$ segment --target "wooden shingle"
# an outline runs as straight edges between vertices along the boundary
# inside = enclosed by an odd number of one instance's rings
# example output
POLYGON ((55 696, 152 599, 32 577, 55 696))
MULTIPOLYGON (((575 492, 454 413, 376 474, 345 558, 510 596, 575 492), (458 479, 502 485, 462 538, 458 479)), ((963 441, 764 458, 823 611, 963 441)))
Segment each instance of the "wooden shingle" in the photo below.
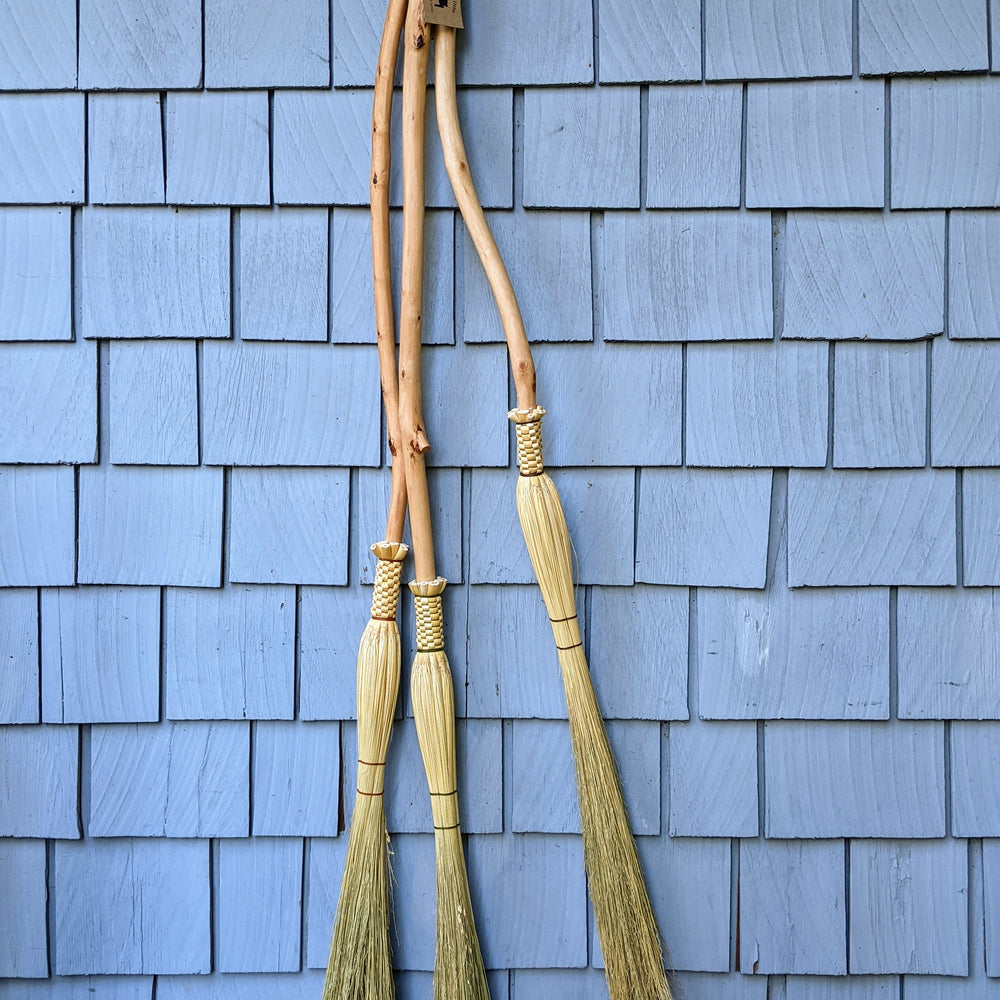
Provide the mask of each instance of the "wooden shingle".
POLYGON ((18 840, 6 838, 0 842, 0 880, 4 886, 5 905, 0 910, 0 976, 15 978, 43 978, 49 975, 47 920, 46 915, 47 882, 46 875, 46 843, 42 840, 18 840))
POLYGON ((3 667, 4 682, 0 687, 0 724, 40 722, 38 594, 33 589, 5 588, 0 593, 0 649, 4 650, 3 667))
POLYGON ((89 200, 95 204, 130 204, 163 203, 165 199, 164 164, 161 97, 158 92, 131 94, 91 94, 88 98, 88 159, 87 168, 89 200))
POLYGON ((9 725, 0 727, 0 837, 76 839, 80 836, 78 812, 79 732, 76 726, 9 725))
POLYGON ((84 126, 84 95, 77 93, 41 94, 35 93, 0 94, 0 203, 77 204, 84 202, 85 145, 84 126))
POLYGON ((75 574, 75 555, 74 551, 76 492, 73 468, 67 467, 20 466, 0 466, 0 561, 0 586, 11 587, 36 586, 73 586, 75 574))

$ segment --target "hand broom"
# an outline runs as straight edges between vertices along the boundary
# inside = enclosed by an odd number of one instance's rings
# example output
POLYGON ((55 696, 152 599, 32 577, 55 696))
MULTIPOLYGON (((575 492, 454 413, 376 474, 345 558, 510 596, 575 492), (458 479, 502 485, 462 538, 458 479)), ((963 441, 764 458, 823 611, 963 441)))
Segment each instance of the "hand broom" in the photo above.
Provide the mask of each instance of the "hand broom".
POLYGON ((546 410, 536 405, 534 369, 523 323, 511 283, 488 226, 472 182, 458 120, 455 80, 455 30, 441 27, 437 32, 435 66, 436 108, 445 164, 458 204, 497 302, 506 337, 518 404, 509 415, 515 426, 520 474, 517 486, 517 505, 526 543, 552 627, 564 682, 577 776, 585 865, 611 1000, 669 1000, 671 993, 665 972, 661 941, 636 850, 614 760, 589 673, 576 612, 569 538, 562 506, 555 486, 543 467, 540 421, 546 410))

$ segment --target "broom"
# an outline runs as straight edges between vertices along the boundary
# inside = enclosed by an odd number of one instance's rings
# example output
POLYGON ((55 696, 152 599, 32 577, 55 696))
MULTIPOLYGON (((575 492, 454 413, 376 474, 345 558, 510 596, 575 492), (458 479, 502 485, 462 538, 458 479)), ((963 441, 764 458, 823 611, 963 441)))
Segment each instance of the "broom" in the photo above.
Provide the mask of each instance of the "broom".
MULTIPOLYGON (((402 539, 406 508, 406 483, 401 463, 394 463, 385 539, 370 547, 377 558, 371 614, 360 641, 357 672, 357 726, 358 760, 356 796, 323 993, 324 1000, 391 1000, 394 994, 389 938, 387 834, 383 798, 384 768, 399 685, 401 654, 396 618, 402 563, 408 550, 402 539)), ((370 190, 376 326, 380 373, 390 451, 395 456, 399 443, 398 400, 390 269, 388 178, 393 75, 407 0, 389 0, 378 59, 373 103, 372 162, 370 190)))
POLYGON ((570 541, 557 488, 544 470, 540 422, 545 410, 536 405, 534 369, 523 323, 510 280, 491 234, 472 182, 458 120, 455 80, 455 29, 439 28, 436 41, 435 84, 437 117, 446 168, 466 226, 482 262, 498 306, 507 341, 518 405, 509 415, 515 426, 520 474, 517 486, 517 507, 527 546, 551 624, 565 687, 572 744, 576 766, 585 865, 611 1000, 669 1000, 671 993, 665 973, 661 941, 636 850, 614 760, 589 673, 578 622, 572 576, 570 541))
POLYGON ((424 455, 429 446, 422 422, 420 368, 424 209, 423 163, 425 100, 430 32, 422 17, 423 0, 410 0, 404 30, 403 102, 403 219, 399 364, 400 418, 416 580, 410 584, 415 606, 417 648, 410 676, 414 718, 431 798, 435 843, 437 909, 436 914, 436 948, 433 987, 437 1000, 488 1000, 489 992, 472 911, 458 810, 453 684, 444 646, 442 595, 447 581, 436 576, 424 455))

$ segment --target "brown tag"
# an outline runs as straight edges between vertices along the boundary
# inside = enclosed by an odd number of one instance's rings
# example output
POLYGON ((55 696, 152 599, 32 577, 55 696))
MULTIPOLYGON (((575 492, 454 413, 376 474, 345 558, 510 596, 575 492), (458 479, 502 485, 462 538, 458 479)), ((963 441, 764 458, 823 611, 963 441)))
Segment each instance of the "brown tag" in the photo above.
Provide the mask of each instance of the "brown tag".
POLYGON ((423 5, 425 23, 449 26, 455 28, 464 28, 461 9, 461 0, 424 0, 423 5))

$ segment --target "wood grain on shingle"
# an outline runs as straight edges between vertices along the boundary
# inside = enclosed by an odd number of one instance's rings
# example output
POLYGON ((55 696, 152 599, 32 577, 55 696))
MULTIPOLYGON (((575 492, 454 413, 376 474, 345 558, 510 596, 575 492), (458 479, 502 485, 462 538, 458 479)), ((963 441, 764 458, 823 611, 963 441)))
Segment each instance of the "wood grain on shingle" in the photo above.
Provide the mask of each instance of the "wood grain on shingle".
POLYGON ((847 971, 847 920, 845 890, 845 854, 843 841, 755 840, 740 844, 739 968, 743 973, 780 974, 844 975, 847 971))
POLYGON ((791 212, 787 220, 783 336, 823 339, 915 339, 940 333, 944 327, 944 216, 939 213, 859 213, 791 212))
POLYGON ((47 889, 46 866, 46 843, 41 840, 6 839, 0 840, 0 882, 4 887, 4 906, 0 908, 0 976, 15 978, 47 977, 49 973, 48 951, 49 947, 46 911, 47 889))
POLYGON ((79 739, 77 726, 0 725, 0 837, 47 838, 75 839, 80 836, 78 813, 79 739))
POLYGON ((986 5, 973 0, 860 0, 859 9, 858 44, 861 74, 866 75, 909 73, 984 71, 988 66, 987 17, 986 5))
POLYGON ((953 473, 942 471, 792 471, 789 475, 788 500, 788 577, 790 586, 953 585, 956 581, 956 540, 955 481, 953 473))
POLYGON ((1000 840, 986 840, 983 845, 983 867, 986 969, 987 975, 995 977, 1000 973, 1000 840))
POLYGON ((804 8, 792 0, 752 0, 748 3, 731 4, 721 0, 707 0, 705 7, 705 70, 708 79, 768 78, 849 76, 852 68, 852 12, 850 0, 823 0, 804 8))
POLYGON ((202 49, 201 6, 197 0, 178 0, 167 7, 154 6, 139 0, 81 0, 79 12, 79 86, 86 90, 127 89, 160 90, 197 87, 202 81, 202 49))
POLYGON ((1000 203, 1000 80, 988 77, 954 78, 945 79, 918 78, 894 80, 891 85, 892 103, 891 145, 891 203, 893 208, 910 208, 994 206, 1000 203))
POLYGON ((81 331, 87 338, 206 337, 228 337, 230 332, 230 228, 228 211, 157 208, 87 208, 82 214, 82 259, 80 263, 82 308, 81 331))
POLYGON ((4 989, 7 1000, 52 1000, 56 997, 60 1000, 152 1000, 153 976, 128 976, 67 976, 49 980, 27 979, 6 981, 4 989))
POLYGON ((84 121, 85 111, 83 95, 76 93, 54 94, 20 93, 0 95, 0 203, 53 203, 76 204, 84 201, 84 121))
POLYGON ((44 340, 68 341, 72 338, 71 314, 71 212, 67 209, 28 207, 0 209, 0 341, 19 340, 29 341, 44 340))
MULTIPOLYGON (((304 861, 308 886, 308 892, 305 900, 304 927, 305 936, 303 964, 306 969, 322 969, 324 974, 329 957, 331 935, 339 896, 348 841, 347 837, 331 838, 312 838, 304 861)), ((393 953, 398 954, 399 942, 394 942, 393 953)), ((405 841, 411 839, 404 835, 400 840, 405 841)), ((394 851, 398 849, 400 841, 396 842, 394 851)))
POLYGON ((1000 474, 997 470, 967 470, 963 475, 963 583, 967 586, 1000 586, 1000 531, 996 530, 1000 519, 1000 474))
POLYGON ((73 88, 76 84, 76 40, 77 6, 74 0, 60 0, 40 5, 28 0, 12 0, 0 9, 0 90, 32 90, 73 88))
POLYGON ((600 54, 599 71, 601 83, 630 83, 655 81, 698 80, 701 74, 700 8, 697 0, 680 0, 665 6, 656 4, 654 0, 626 0, 606 7, 600 11, 600 31, 596 40, 600 54))
POLYGON ((92 94, 87 97, 88 132, 87 167, 89 201, 95 204, 128 204, 163 203, 165 196, 161 97, 159 93, 134 94, 92 94))
MULTIPOLYGON (((785 1000, 899 1000, 900 981, 898 976, 830 976, 826 977, 810 976, 795 977, 790 975, 785 982, 785 1000)), ((954 986, 955 980, 951 980, 950 985, 954 986)))
POLYGON ((666 341, 745 339, 769 339, 773 336, 771 258, 771 224, 765 214, 688 212, 684 213, 607 213, 603 225, 603 268, 601 274, 603 332, 605 340, 666 341))
POLYGON ((171 464, 196 465, 199 457, 198 438, 198 396, 196 346, 190 341, 115 341, 110 344, 110 367, 109 404, 110 439, 109 460, 116 464, 166 465, 171 464))
POLYGON ((834 468, 919 467, 925 464, 927 403, 926 383, 927 353, 924 345, 864 343, 843 343, 837 345, 835 359, 833 461, 834 468))
POLYGON ((57 889, 54 898, 55 935, 59 944, 54 971, 59 975, 102 974, 161 974, 209 973, 211 965, 209 842, 156 839, 109 839, 55 844, 54 873, 57 889))
POLYGON ((1000 650, 997 646, 996 636, 1000 627, 1000 604, 997 590, 968 590, 900 589, 898 597, 898 634, 899 714, 902 718, 1000 719, 1000 650))
POLYGON ((587 208, 639 208, 639 168, 638 145, 640 122, 639 88, 570 89, 528 89, 524 103, 524 151, 523 204, 532 207, 587 208))
POLYGON ((746 205, 752 208, 769 207, 784 208, 807 207, 818 208, 881 207, 884 199, 884 89, 881 82, 849 81, 845 82, 814 82, 749 85, 748 89, 746 133, 746 205))
POLYGON ((94 463, 97 458, 97 345, 81 340, 73 344, 17 344, 5 346, 0 353, 0 463, 94 463))
MULTIPOLYGON (((340 207, 331 211, 329 250, 329 323, 330 339, 335 343, 375 343, 376 331, 373 297, 373 276, 371 258, 370 211, 365 208, 340 207)), ((427 247, 428 253, 433 254, 437 248, 433 244, 427 247)))
POLYGON ((948 321, 949 336, 956 338, 1000 338, 1000 276, 993 264, 1000 253, 1000 213, 955 211, 950 214, 949 227, 949 271, 948 275, 949 309, 948 321))
POLYGON ((224 974, 209 976, 157 976, 157 997, 161 1000, 226 1000, 236 988, 243 1000, 310 1000, 323 990, 325 967, 323 971, 306 971, 297 975, 278 973, 266 974, 224 974))
POLYGON ((316 466, 377 465, 380 459, 379 388, 375 350, 367 347, 233 342, 226 344, 206 344, 201 362, 202 460, 211 465, 277 466, 282 465, 316 466))
POLYGON ((42 586, 73 586, 75 573, 75 528, 76 494, 73 469, 67 467, 0 466, 0 587, 42 586))
POLYGON ((139 585, 220 586, 222 555, 223 471, 203 468, 106 466, 80 468, 78 583, 139 585))
POLYGON ((38 595, 33 589, 2 589, 0 595, 0 656, 3 672, 3 682, 0 686, 0 724, 17 723, 32 723, 40 721, 38 595))
POLYGON ((906 973, 963 976, 968 975, 968 849, 965 840, 925 842, 901 841, 853 841, 850 846, 850 891, 851 895, 849 960, 852 973, 906 973))
POLYGON ((962 342, 940 339, 934 343, 931 360, 931 463, 936 466, 984 466, 1000 464, 1000 423, 994 418, 1000 403, 1000 343, 988 341, 968 341, 962 342))
POLYGON ((78 587, 43 590, 41 599, 42 693, 42 714, 45 722, 72 723, 155 722, 159 711, 160 600, 155 588, 78 587))
POLYGON ((993 722, 954 722, 951 726, 951 784, 952 834, 957 837, 1000 837, 1000 797, 997 792, 1000 775, 1000 724, 993 722))
POLYGON ((219 888, 214 910, 218 920, 217 969, 221 972, 299 972, 300 954, 303 854, 303 842, 296 838, 257 838, 242 840, 223 840, 219 846, 218 878, 219 888))
POLYGON ((386 11, 385 5, 373 0, 358 0, 353 5, 334 4, 332 29, 333 43, 332 74, 334 87, 349 87, 370 86, 374 79, 381 34, 386 11))
POLYGON ((768 837, 824 838, 835 837, 941 837, 945 834, 944 757, 943 725, 929 722, 767 722, 765 728, 765 832, 768 837))

